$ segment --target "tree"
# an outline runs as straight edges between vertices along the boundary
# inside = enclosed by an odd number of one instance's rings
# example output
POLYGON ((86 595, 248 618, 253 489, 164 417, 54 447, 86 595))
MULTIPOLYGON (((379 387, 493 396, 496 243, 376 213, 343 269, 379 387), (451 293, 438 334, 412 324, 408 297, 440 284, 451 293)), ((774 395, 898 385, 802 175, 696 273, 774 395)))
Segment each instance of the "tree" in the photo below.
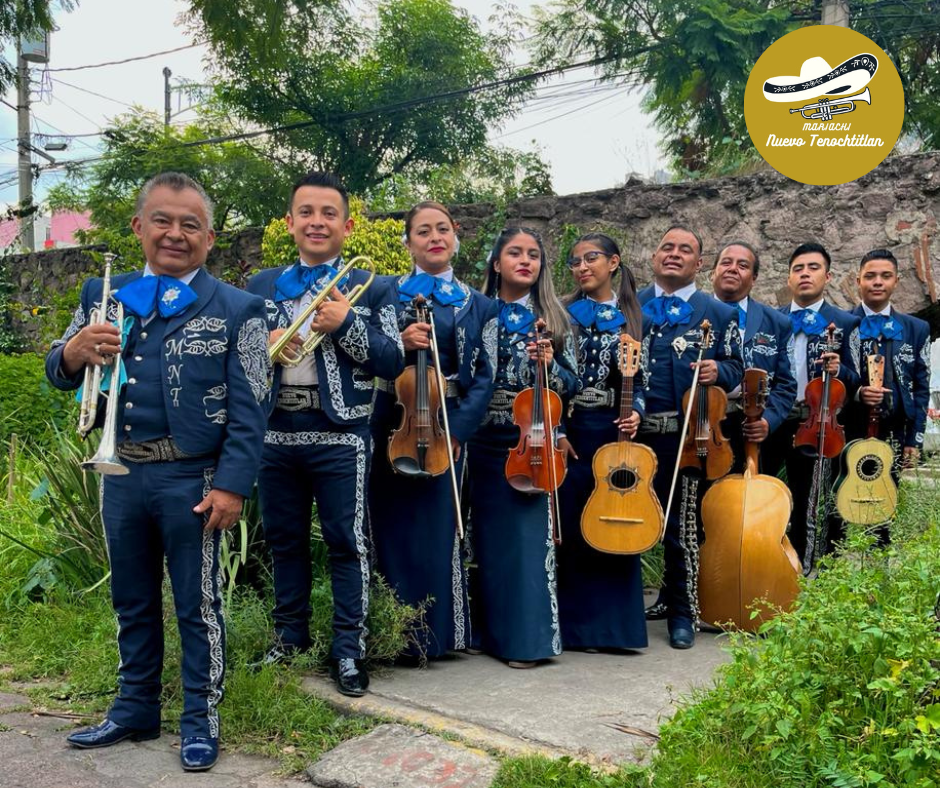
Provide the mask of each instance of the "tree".
MULTIPOLYGON (((557 64, 587 57, 600 58, 605 78, 647 87, 644 104, 665 136, 665 146, 674 170, 680 173, 719 174, 757 156, 747 131, 743 110, 743 96, 750 71, 764 50, 780 37, 802 25, 819 24, 820 7, 811 0, 563 0, 539 16, 535 48, 537 63, 557 64)), ((852 27, 873 39, 890 55, 901 75, 907 101, 904 131, 916 134, 925 146, 935 149, 940 141, 940 72, 937 66, 940 49, 940 2, 930 0, 852 0, 852 27)))
POLYGON ((455 9, 449 0, 380 0, 370 15, 355 19, 348 5, 330 0, 247 0, 232 17, 228 0, 195 0, 189 19, 197 32, 211 43, 216 61, 218 93, 223 103, 246 121, 266 128, 290 126, 276 135, 276 144, 306 166, 339 171, 352 191, 364 192, 401 173, 409 177, 443 166, 459 166, 487 151, 487 132, 512 116, 532 89, 531 82, 513 82, 482 90, 475 89, 504 77, 511 44, 520 26, 511 8, 499 8, 498 34, 484 36, 467 12, 455 9))
MULTIPOLYGON (((53 29, 54 22, 48 0, 0 0, 0 94, 16 84, 17 64, 9 60, 2 52, 8 44, 14 50, 18 39, 53 29)), ((71 10, 75 3, 71 0, 59 0, 58 6, 65 10, 71 10)))
POLYGON ((85 241, 104 243, 136 260, 130 227, 137 191, 148 178, 161 171, 174 170, 188 174, 204 186, 215 206, 214 225, 216 231, 231 231, 247 226, 263 226, 274 216, 283 214, 289 185, 301 173, 298 167, 275 159, 249 142, 232 141, 209 144, 193 144, 232 133, 232 127, 211 107, 197 121, 181 129, 164 128, 163 119, 155 113, 139 109, 117 118, 105 133, 105 147, 100 161, 89 166, 78 165, 69 169, 66 181, 51 188, 47 197, 52 209, 89 210, 94 228, 85 233, 85 241))

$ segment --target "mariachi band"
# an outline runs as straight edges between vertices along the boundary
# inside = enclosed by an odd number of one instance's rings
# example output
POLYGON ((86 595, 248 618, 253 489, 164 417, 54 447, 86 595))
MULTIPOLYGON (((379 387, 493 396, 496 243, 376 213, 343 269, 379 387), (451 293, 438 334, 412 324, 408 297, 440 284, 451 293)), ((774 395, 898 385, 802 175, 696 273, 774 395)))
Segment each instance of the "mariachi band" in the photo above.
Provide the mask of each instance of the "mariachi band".
POLYGON ((641 291, 615 240, 596 231, 578 238, 567 255, 572 291, 559 298, 540 234, 524 226, 503 229, 487 259, 482 293, 456 277, 457 226, 444 204, 423 201, 407 212, 402 240, 414 263, 403 277, 376 276, 373 260, 342 260, 342 246, 352 229, 347 191, 335 175, 313 171, 293 185, 286 221, 298 251, 295 263, 257 273, 243 294, 213 279, 202 267, 212 242, 211 204, 199 184, 174 173, 158 176, 142 190, 133 224, 148 263, 142 272, 87 281, 75 320, 47 357, 47 374, 59 389, 81 388, 83 433, 103 424, 102 446, 87 467, 103 474, 103 518, 111 552, 113 600, 119 619, 120 694, 104 723, 68 737, 75 747, 96 747, 159 735, 160 582, 165 555, 177 598, 184 655, 183 768, 209 769, 218 757, 218 714, 224 667, 224 630, 217 577, 219 530, 230 527, 257 477, 264 530, 274 569, 274 640, 257 664, 285 663, 310 647, 311 511, 314 504, 329 557, 334 605, 330 671, 340 693, 360 697, 370 684, 365 665, 370 572, 380 572, 400 600, 423 611, 399 663, 416 666, 454 651, 488 654, 515 668, 530 668, 569 649, 592 651, 647 647, 646 619, 665 619, 672 648, 691 648, 700 622, 751 629, 765 616, 792 603, 800 574, 809 574, 851 521, 880 527, 892 517, 899 468, 916 462, 923 443, 928 397, 929 326, 891 305, 899 265, 889 250, 873 250, 857 270, 861 305, 846 313, 825 300, 832 258, 819 243, 801 243, 790 256, 788 282, 793 302, 776 310, 751 295, 760 271, 760 252, 744 240, 723 244, 710 268, 712 292, 699 291, 696 281, 705 263, 700 234, 681 224, 666 229, 652 256, 652 284, 641 291), (640 555, 662 541, 665 579, 656 602, 644 609, 640 555), (191 519, 199 537, 183 535, 191 519))

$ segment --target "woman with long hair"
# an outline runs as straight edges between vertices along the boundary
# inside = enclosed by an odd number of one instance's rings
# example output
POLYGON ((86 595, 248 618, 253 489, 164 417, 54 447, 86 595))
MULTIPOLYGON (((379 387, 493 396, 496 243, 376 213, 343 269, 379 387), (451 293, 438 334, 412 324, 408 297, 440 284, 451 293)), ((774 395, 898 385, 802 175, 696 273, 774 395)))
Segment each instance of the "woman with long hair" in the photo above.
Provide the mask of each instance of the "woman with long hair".
MULTIPOLYGON (((394 381, 378 380, 371 428, 376 452, 370 480, 369 508, 377 568, 403 603, 424 608, 424 625, 415 629, 401 663, 412 664, 469 646, 470 630, 466 580, 459 541, 452 479, 449 472, 429 477, 396 474, 388 458, 389 436, 402 420, 396 404, 394 381)), ((396 290, 397 315, 405 352, 405 365, 414 365, 418 350, 428 350, 431 344, 431 324, 414 320, 414 298, 422 295, 431 308, 446 391, 445 399, 458 481, 461 477, 465 445, 482 420, 491 396, 496 363, 497 304, 455 278, 452 261, 459 247, 455 224, 446 206, 429 200, 413 207, 406 216, 403 240, 415 264, 411 272, 389 283, 396 290)))
POLYGON ((475 568, 470 592, 474 624, 474 647, 506 661, 511 668, 526 668, 562 652, 556 591, 554 525, 550 497, 546 492, 525 493, 511 487, 506 477, 507 454, 519 442, 519 429, 513 422, 513 403, 519 392, 534 385, 537 364, 544 363, 547 369, 546 385, 566 400, 576 388, 574 348, 567 316, 555 294, 550 269, 541 239, 534 230, 515 227, 502 230, 488 259, 484 293, 500 302, 496 387, 479 430, 471 440, 467 455, 470 525, 467 542, 475 568), (532 336, 538 319, 544 321, 552 339, 541 339, 539 348, 532 336))
POLYGON ((595 484, 592 468, 593 455, 602 445, 616 441, 620 429, 632 438, 636 434, 643 410, 644 369, 634 386, 633 413, 621 420, 619 408, 622 380, 618 366, 618 342, 622 330, 638 341, 642 339, 642 318, 633 274, 623 262, 618 244, 603 233, 589 233, 577 239, 567 259, 577 289, 564 299, 576 340, 578 385, 566 424, 569 458, 568 474, 560 492, 563 539, 558 551, 558 587, 563 646, 567 649, 630 649, 647 647, 640 557, 598 552, 585 541, 580 528, 581 514, 595 484))

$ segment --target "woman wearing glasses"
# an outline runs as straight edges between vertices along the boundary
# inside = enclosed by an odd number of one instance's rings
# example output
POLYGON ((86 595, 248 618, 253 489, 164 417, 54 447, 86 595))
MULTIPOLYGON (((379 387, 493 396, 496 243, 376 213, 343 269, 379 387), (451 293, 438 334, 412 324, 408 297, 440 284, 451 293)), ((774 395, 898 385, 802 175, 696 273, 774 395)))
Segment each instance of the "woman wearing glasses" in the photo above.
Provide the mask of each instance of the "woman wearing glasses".
POLYGON ((576 384, 574 348, 566 312, 557 299, 543 244, 536 231, 525 228, 507 228, 499 235, 488 260, 483 294, 500 300, 496 387, 481 426, 470 442, 467 455, 470 522, 468 544, 475 569, 471 571, 471 600, 475 647, 515 668, 527 668, 561 653, 562 642, 559 625, 551 503, 547 492, 525 493, 511 487, 506 477, 507 454, 519 442, 519 429, 513 421, 513 403, 519 392, 534 385, 540 350, 532 336, 538 319, 543 319, 552 338, 540 340, 542 358, 547 368, 547 384, 566 401, 574 392, 576 384))
POLYGON ((647 647, 640 562, 639 557, 602 553, 587 545, 580 530, 580 516, 595 485, 591 462, 599 446, 617 441, 618 429, 634 437, 643 411, 645 372, 642 368, 634 385, 633 414, 621 421, 619 412, 621 381, 618 365, 618 340, 622 330, 635 339, 642 339, 642 320, 633 274, 623 263, 615 240, 599 232, 582 235, 573 246, 567 261, 578 289, 564 299, 577 344, 578 387, 567 422, 568 473, 560 492, 563 543, 558 548, 558 591, 563 644, 566 649, 631 649, 647 647))

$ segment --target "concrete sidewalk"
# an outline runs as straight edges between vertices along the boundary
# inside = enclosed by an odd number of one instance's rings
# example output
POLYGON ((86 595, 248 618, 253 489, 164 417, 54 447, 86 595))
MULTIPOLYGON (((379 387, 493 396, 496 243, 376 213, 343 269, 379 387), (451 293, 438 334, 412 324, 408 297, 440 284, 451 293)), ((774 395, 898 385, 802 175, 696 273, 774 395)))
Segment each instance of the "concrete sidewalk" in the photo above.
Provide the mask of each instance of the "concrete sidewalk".
POLYGON ((360 700, 339 696, 330 680, 315 675, 304 680, 306 689, 340 708, 456 735, 468 743, 514 755, 536 752, 551 756, 568 755, 599 765, 642 761, 655 742, 659 724, 673 713, 676 701, 695 687, 709 686, 716 667, 728 659, 721 647, 725 640, 715 634, 699 633, 695 648, 683 652, 668 647, 665 622, 649 622, 649 648, 641 652, 612 654, 568 652, 546 664, 527 670, 515 670, 490 657, 457 655, 451 659, 432 662, 426 669, 392 668, 374 673, 369 694, 360 700))

